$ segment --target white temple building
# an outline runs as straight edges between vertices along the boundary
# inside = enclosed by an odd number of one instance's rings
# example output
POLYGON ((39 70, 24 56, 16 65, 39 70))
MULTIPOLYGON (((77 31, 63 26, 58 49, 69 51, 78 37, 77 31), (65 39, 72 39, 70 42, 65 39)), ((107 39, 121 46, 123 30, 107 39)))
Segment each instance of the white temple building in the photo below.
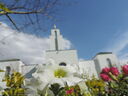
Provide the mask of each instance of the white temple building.
MULTIPOLYGON (((98 75, 101 71, 102 68, 107 67, 115 66, 119 67, 119 62, 116 55, 111 52, 101 52, 97 54, 90 60, 82 60, 82 61, 78 59, 77 50, 67 49, 64 48, 63 42, 63 36, 61 34, 59 29, 58 29, 55 25, 53 29, 51 29, 50 42, 50 50, 46 50, 46 54, 45 60, 46 58, 46 64, 42 64, 43 66, 52 64, 56 64, 60 66, 65 66, 69 65, 73 66, 77 66, 77 71, 81 73, 85 73, 90 75, 90 76, 94 74, 95 75, 98 77, 98 75)), ((14 70, 20 72, 27 78, 31 78, 32 74, 32 73, 36 71, 36 66, 39 64, 31 65, 26 65, 21 61, 18 59, 13 59, 11 60, 0 60, 0 69, 7 71, 10 69, 11 71, 9 72, 12 72, 14 70)), ((4 76, 5 72, 0 72, 0 86, 6 86, 4 85, 6 84, 2 83, 2 79, 4 76)))

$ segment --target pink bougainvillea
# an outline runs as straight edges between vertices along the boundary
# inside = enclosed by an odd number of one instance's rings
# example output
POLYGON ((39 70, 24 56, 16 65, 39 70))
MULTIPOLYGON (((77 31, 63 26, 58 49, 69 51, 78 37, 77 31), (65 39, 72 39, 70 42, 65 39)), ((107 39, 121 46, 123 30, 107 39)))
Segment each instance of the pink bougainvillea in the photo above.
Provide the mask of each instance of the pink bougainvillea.
POLYGON ((107 74, 101 73, 100 76, 104 81, 111 81, 112 80, 107 74))
POLYGON ((122 69, 124 73, 124 74, 128 75, 128 63, 126 66, 125 64, 122 68, 122 69))
POLYGON ((71 89, 66 91, 66 94, 69 95, 73 93, 74 91, 74 89, 72 87, 71 89))
POLYGON ((110 68, 106 67, 102 69, 102 73, 104 73, 108 74, 110 72, 110 68))
POLYGON ((118 68, 114 67, 112 67, 111 66, 110 71, 113 75, 118 76, 119 74, 118 68))

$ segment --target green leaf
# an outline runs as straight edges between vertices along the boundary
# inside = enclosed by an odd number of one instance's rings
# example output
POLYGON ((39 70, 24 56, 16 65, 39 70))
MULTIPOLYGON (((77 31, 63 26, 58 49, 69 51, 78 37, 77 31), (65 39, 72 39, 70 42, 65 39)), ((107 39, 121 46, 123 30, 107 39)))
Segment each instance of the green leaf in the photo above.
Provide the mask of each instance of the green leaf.
POLYGON ((0 72, 5 72, 5 71, 0 69, 0 72))

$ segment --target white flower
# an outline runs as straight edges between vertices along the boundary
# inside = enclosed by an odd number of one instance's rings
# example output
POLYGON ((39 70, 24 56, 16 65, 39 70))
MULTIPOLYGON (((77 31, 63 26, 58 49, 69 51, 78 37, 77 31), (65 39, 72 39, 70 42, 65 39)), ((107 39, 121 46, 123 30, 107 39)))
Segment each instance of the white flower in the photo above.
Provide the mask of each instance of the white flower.
POLYGON ((36 72, 32 74, 33 78, 32 77, 28 84, 26 84, 27 86, 30 85, 33 89, 44 90, 46 87, 47 86, 51 84, 56 83, 60 84, 61 86, 65 86, 65 84, 66 82, 69 86, 74 85, 79 82, 81 81, 81 79, 77 77, 74 76, 74 75, 76 72, 75 68, 72 66, 59 66, 53 65, 47 66, 39 65, 37 68, 36 72))
POLYGON ((71 66, 60 66, 53 65, 49 66, 45 66, 47 67, 43 66, 39 66, 37 70, 33 75, 34 78, 39 78, 37 79, 45 83, 59 83, 63 85, 65 81, 66 82, 68 83, 68 85, 72 85, 71 84, 79 82, 81 79, 80 79, 76 77, 74 77, 74 73, 76 72, 75 68, 71 66), (60 77, 57 77, 55 74, 55 72, 59 70, 59 69, 65 72, 67 74, 63 77, 64 76, 60 77))

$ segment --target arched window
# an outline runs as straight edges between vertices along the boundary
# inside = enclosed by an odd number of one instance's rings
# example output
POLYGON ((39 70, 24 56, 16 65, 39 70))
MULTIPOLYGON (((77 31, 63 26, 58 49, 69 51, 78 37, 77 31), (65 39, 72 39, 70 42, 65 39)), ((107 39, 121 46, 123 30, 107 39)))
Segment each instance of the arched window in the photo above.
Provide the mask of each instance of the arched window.
POLYGON ((107 62, 109 67, 113 67, 111 60, 108 58, 107 57, 107 62))
POLYGON ((60 66, 66 66, 67 64, 63 62, 58 65, 60 66))

